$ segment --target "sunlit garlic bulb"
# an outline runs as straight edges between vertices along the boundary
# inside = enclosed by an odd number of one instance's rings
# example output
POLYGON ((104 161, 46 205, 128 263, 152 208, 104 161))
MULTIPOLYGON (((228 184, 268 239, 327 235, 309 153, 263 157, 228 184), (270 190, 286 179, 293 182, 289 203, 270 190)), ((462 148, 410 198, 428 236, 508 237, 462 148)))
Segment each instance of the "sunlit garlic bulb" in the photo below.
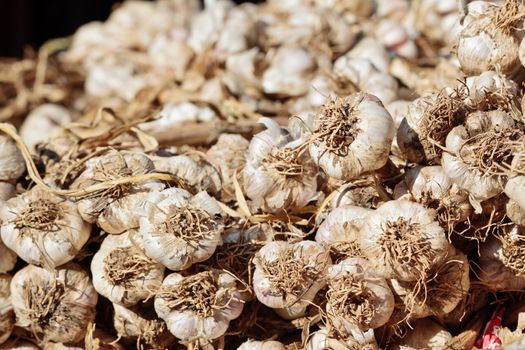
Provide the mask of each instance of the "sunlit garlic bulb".
POLYGON ((508 216, 516 223, 525 226, 525 199, 523 194, 525 190, 525 140, 523 140, 521 146, 518 146, 518 149, 514 155, 511 165, 511 169, 508 173, 508 180, 504 189, 505 194, 510 198, 509 204, 507 206, 507 213, 510 206, 515 208, 511 211, 514 217, 508 216), (523 220, 523 224, 518 223, 522 220, 523 220), (520 217, 522 218, 521 220, 517 219, 520 217))
POLYGON ((25 120, 20 129, 20 134, 26 146, 32 151, 34 151, 37 144, 41 142, 46 141, 64 125, 72 121, 72 117, 68 110, 60 105, 48 103, 50 104, 43 104, 32 110, 25 120))
POLYGON ((6 274, 0 274, 0 344, 5 343, 10 336, 12 332, 15 325, 15 318, 10 298, 10 285, 12 277, 6 274))
MULTIPOLYGON (((96 223, 100 228, 109 233, 119 233, 138 227, 138 214, 141 210, 136 207, 146 198, 148 192, 161 190, 164 186, 159 180, 149 180, 143 182, 117 185, 101 192, 93 194, 78 201, 78 209, 84 220, 91 223, 96 223)), ((112 150, 103 155, 86 161, 86 168, 72 184, 72 188, 80 189, 108 181, 127 177, 147 174, 154 171, 154 165, 146 155, 140 153, 112 150)))
POLYGON ((457 39, 457 56, 464 72, 471 75, 480 74, 485 71, 496 69, 507 75, 513 73, 520 65, 518 54, 520 42, 520 37, 517 32, 516 28, 521 26, 524 8, 523 2, 514 0, 507 0, 497 4, 480 1, 474 1, 468 4, 468 12, 465 18, 457 39))
POLYGON ((198 339, 211 340, 218 338, 226 332, 230 321, 240 316, 244 307, 244 303, 241 297, 241 290, 237 284, 237 280, 229 273, 222 270, 209 270, 185 277, 177 273, 172 273, 165 278, 161 288, 155 297, 155 311, 166 323, 168 328, 173 335, 184 342, 193 341, 198 339))
POLYGON ((517 86, 515 82, 506 77, 502 74, 494 71, 486 71, 477 76, 467 77, 465 81, 468 93, 465 103, 469 108, 480 110, 503 109, 508 110, 512 107, 508 105, 512 103, 517 93, 517 86))
POLYGON ((424 319, 420 319, 411 324, 411 329, 405 337, 397 342, 395 350, 396 349, 400 350, 408 347, 418 349, 446 349, 448 345, 447 343, 453 338, 450 332, 449 332, 439 324, 433 321, 429 318, 424 319))
POLYGON ((331 263, 328 252, 320 244, 310 241, 301 241, 293 244, 282 241, 269 242, 261 248, 254 258, 255 269, 253 279, 253 286, 257 299, 265 305, 273 309, 282 317, 286 319, 294 319, 302 316, 320 289, 326 285, 325 274, 331 263))
POLYGON ((365 332, 359 331, 354 331, 353 334, 345 339, 341 339, 332 335, 326 328, 322 327, 319 331, 312 333, 306 346, 306 350, 349 350, 347 349, 356 350, 379 350, 379 347, 376 342, 373 329, 370 329, 365 332))
POLYGON ((352 179, 364 173, 376 170, 384 166, 387 162, 391 144, 395 132, 392 117, 377 98, 365 93, 355 93, 343 99, 338 98, 325 104, 316 117, 314 124, 314 129, 309 147, 312 158, 328 175, 337 179, 352 179))
POLYGON ((254 340, 248 340, 240 345, 237 349, 238 350, 284 350, 287 348, 281 342, 273 340, 258 341, 254 340))
POLYGON ((242 172, 243 188, 248 198, 252 200, 252 205, 257 209, 261 209, 267 212, 281 212, 301 208, 317 196, 317 174, 316 167, 310 157, 306 148, 302 146, 302 139, 293 140, 287 129, 283 129, 273 120, 266 118, 261 121, 266 125, 268 129, 255 135, 251 141, 247 155, 247 163, 242 172))
POLYGON ((16 194, 16 189, 15 185, 9 182, 6 182, 0 181, 0 202, 5 201, 15 196, 16 194))
POLYGON ((209 161, 211 163, 220 170, 223 192, 220 197, 226 200, 234 199, 235 194, 234 183, 233 178, 236 171, 238 172, 246 163, 246 153, 248 149, 249 143, 247 140, 240 135, 232 134, 221 134, 216 144, 211 147, 206 153, 206 157, 209 161))
POLYGON ((358 58, 370 60, 374 68, 380 71, 380 72, 387 73, 389 70, 390 57, 387 50, 380 42, 373 38, 369 37, 365 37, 354 46, 348 53, 348 57, 353 58, 358 58))
POLYGON ((520 290, 525 288, 525 266, 524 262, 525 250, 524 227, 515 225, 508 225, 500 228, 495 236, 489 237, 487 241, 481 244, 480 248, 479 269, 477 273, 481 282, 491 291, 510 290, 520 290))
POLYGON ((335 333, 345 338, 356 332, 380 327, 388 321, 394 309, 394 297, 385 279, 374 276, 373 271, 365 259, 357 258, 349 258, 331 267, 328 272, 328 289, 326 295, 327 301, 326 310, 328 323, 335 333))
POLYGON ((15 180, 23 174, 26 168, 23 157, 16 145, 10 138, 1 133, 0 134, 0 181, 4 181, 8 182, 14 180, 15 180))
POLYGON ((466 220, 472 212, 472 208, 468 200, 468 196, 467 192, 458 188, 446 175, 440 166, 431 166, 425 167, 417 166, 407 171, 402 181, 395 186, 394 193, 394 199, 404 198, 422 204, 427 208, 436 210, 437 219, 446 232, 450 232, 456 223, 466 220))
POLYGON ((152 301, 147 303, 140 303, 134 307, 128 308, 117 304, 113 304, 114 311, 113 324, 119 338, 122 338, 124 342, 130 345, 140 344, 149 348, 161 350, 176 343, 176 339, 168 330, 165 322, 156 316, 152 301))
POLYGON ((364 208, 356 206, 347 205, 333 209, 317 230, 315 240, 319 243, 326 245, 329 250, 337 256, 342 256, 353 257, 362 255, 358 242, 358 237, 367 214, 371 212, 371 209, 364 208))
POLYGON ((359 245, 366 258, 375 266, 375 273, 379 276, 386 278, 396 278, 407 281, 414 281, 423 279, 428 271, 441 263, 446 256, 449 244, 442 228, 436 220, 434 210, 428 209, 419 204, 403 200, 396 200, 383 203, 374 211, 367 215, 362 228, 362 232, 359 236, 359 245))
POLYGON ((448 133, 463 120, 465 109, 463 101, 463 91, 457 90, 450 95, 443 93, 434 94, 421 97, 415 100, 409 105, 408 110, 397 131, 397 144, 405 156, 407 160, 414 163, 439 164, 442 152, 442 148, 445 144, 445 140, 448 133))
POLYGON ((461 188, 469 192, 471 201, 477 212, 482 212, 478 202, 489 199, 503 192, 508 168, 512 160, 513 154, 524 134, 516 126, 515 121, 507 114, 501 111, 491 111, 489 112, 474 112, 467 117, 463 125, 457 126, 447 135, 446 142, 447 152, 442 153, 442 166, 446 175, 461 188))
POLYGON ((73 259, 90 237, 91 225, 83 221, 77 209, 76 203, 54 195, 38 186, 16 197, 11 199, 1 208, 0 213, 2 224, 0 231, 2 239, 6 246, 15 252, 25 261, 32 264, 48 267, 57 267, 73 259))
POLYGON ((92 285, 88 274, 75 264, 70 264, 56 270, 51 271, 31 265, 27 266, 16 273, 11 282, 11 298, 18 325, 33 333, 39 339, 46 341, 60 342, 67 343, 80 341, 84 337, 88 324, 94 321, 95 315, 95 308, 98 296, 92 285))
POLYGON ((146 255, 170 269, 176 271, 183 270, 198 262, 206 260, 212 256, 218 244, 220 243, 224 225, 219 215, 221 210, 217 202, 205 192, 201 192, 194 196, 184 190, 176 188, 170 188, 161 192, 151 193, 147 200, 146 210, 148 215, 140 218, 139 239, 145 251, 146 255))
POLYGON ((148 297, 161 285, 164 274, 164 266, 151 260, 133 240, 134 231, 128 231, 119 235, 109 235, 105 238, 96 254, 93 257, 91 264, 91 272, 93 276, 93 284, 97 292, 114 303, 126 306, 131 306, 148 297))
POLYGON ((410 26, 434 42, 445 43, 450 31, 451 31, 459 17, 457 1, 455 0, 423 0, 419 2, 411 4, 412 14, 406 19, 411 19, 410 26))
POLYGON ((385 19, 380 21, 375 33, 379 41, 383 43, 385 47, 403 57, 410 59, 416 58, 418 54, 418 48, 406 29, 402 24, 393 20, 385 19))
POLYGON ((469 262, 466 255, 451 246, 450 247, 445 260, 440 264, 427 271, 427 274, 423 280, 412 282, 402 281, 395 279, 390 280, 392 290, 397 297, 403 301, 405 311, 409 318, 422 318, 428 316, 442 316, 446 315, 450 312, 461 302, 466 298, 469 292, 470 284, 469 273, 470 271, 469 262))

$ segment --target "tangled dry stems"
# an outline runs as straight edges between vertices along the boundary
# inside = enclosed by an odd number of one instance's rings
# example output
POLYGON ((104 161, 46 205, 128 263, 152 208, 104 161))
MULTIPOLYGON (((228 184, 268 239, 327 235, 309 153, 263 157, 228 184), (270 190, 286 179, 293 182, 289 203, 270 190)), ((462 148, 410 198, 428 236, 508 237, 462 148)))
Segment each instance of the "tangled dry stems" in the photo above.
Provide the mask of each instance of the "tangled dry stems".
POLYGON ((49 232, 54 231, 59 229, 59 222, 64 216, 64 212, 61 206, 56 202, 46 199, 37 199, 37 200, 30 202, 24 209, 19 212, 13 222, 15 227, 24 231, 26 228, 49 232))
POLYGON ((278 149, 274 149, 268 154, 267 158, 263 159, 262 163, 266 165, 268 169, 272 169, 278 174, 282 175, 288 178, 300 178, 305 172, 305 168, 301 161, 301 156, 305 149, 299 150, 288 148, 282 148, 278 149))
POLYGON ((525 16, 525 5, 523 0, 505 0, 505 2, 490 13, 491 20, 495 27, 499 29, 503 32, 507 34, 512 34, 513 31, 521 30, 519 24, 525 16))
POLYGON ((357 125, 360 120, 357 109, 363 98, 356 101, 351 101, 347 98, 336 98, 324 104, 318 115, 320 120, 319 124, 312 134, 311 141, 317 144, 321 144, 324 149, 342 157, 348 155, 350 146, 361 131, 357 125))
POLYGON ((179 283, 175 285, 162 286, 157 296, 165 300, 168 308, 181 312, 189 311, 202 318, 213 317, 217 312, 226 307, 234 298, 232 289, 228 288, 219 288, 216 283, 216 277, 213 271, 207 271, 186 277, 179 283))
POLYGON ((518 276, 525 276, 525 236, 519 235, 516 236, 515 239, 511 239, 508 234, 500 234, 496 237, 501 241, 502 247, 500 257, 501 260, 504 265, 511 270, 518 276))
POLYGON ((115 285, 131 286, 134 282, 142 280, 146 278, 153 263, 153 261, 141 253, 134 247, 127 247, 125 248, 117 248, 111 251, 104 260, 106 276, 111 283, 115 285))

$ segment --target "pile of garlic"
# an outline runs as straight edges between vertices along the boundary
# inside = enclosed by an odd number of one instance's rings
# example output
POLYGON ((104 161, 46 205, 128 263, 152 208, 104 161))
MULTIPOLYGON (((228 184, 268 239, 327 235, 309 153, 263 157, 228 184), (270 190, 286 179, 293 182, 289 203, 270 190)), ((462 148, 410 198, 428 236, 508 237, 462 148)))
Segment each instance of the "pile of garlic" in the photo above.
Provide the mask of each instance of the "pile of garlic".
MULTIPOLYGON (((127 1, 117 6, 107 21, 90 23, 78 29, 65 52, 40 51, 42 68, 48 56, 65 67, 76 66, 85 79, 81 95, 68 102, 51 94, 53 86, 40 80, 25 96, 20 90, 18 112, 0 111, 0 118, 20 127, 20 136, 11 124, 0 122, 0 349, 311 349, 473 349, 494 311, 504 309, 503 328, 495 332, 504 346, 525 342, 522 326, 511 332, 523 307, 520 294, 525 288, 525 58, 525 4, 523 0, 481 1, 393 0, 268 0, 264 3, 239 5, 223 0, 181 0, 127 1), (16 117, 30 105, 31 112, 21 123, 16 117)), ((13 72, 26 71, 20 67, 24 61, 12 65, 13 72)), ((0 84, 2 97, 12 90, 0 84)))

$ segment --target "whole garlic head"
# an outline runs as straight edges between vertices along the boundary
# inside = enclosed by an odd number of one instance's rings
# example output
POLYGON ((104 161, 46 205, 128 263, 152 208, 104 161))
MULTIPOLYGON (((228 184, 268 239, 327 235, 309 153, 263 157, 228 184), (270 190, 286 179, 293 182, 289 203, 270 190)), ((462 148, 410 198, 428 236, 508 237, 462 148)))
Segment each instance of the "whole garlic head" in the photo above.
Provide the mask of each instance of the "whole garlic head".
POLYGON ((0 217, 2 221, 0 232, 2 239, 6 246, 15 252, 25 261, 32 264, 53 268, 61 265, 73 259, 90 237, 91 225, 84 221, 77 210, 77 204, 66 199, 56 196, 38 186, 10 200, 0 209, 0 217))
POLYGON ((8 182, 12 180, 15 180, 23 174, 26 168, 23 156, 12 139, 11 139, 5 135, 0 133, 0 181, 4 181, 8 182))
POLYGON ((165 278, 161 288, 155 297, 155 311, 166 323, 168 328, 173 335, 184 342, 193 341, 198 339, 211 340, 218 338, 226 332, 230 321, 240 316, 244 307, 244 303, 241 297, 241 292, 237 285, 237 280, 230 274, 222 270, 209 270, 185 277, 177 273, 172 273, 165 278))
POLYGON ((91 272, 93 276, 93 284, 97 292, 111 301, 111 302, 125 306, 131 306, 148 297, 161 285, 164 275, 164 266, 150 259, 136 243, 132 241, 135 231, 128 231, 119 235, 109 235, 105 238, 96 254, 93 257, 91 264, 91 272))
POLYGON ((364 93, 355 93, 343 99, 338 98, 325 104, 316 117, 314 124, 314 129, 309 148, 312 159, 331 177, 348 180, 359 176, 364 173, 376 170, 384 166, 387 162, 393 137, 395 132, 394 123, 391 116, 375 96, 364 93))
POLYGON ((184 190, 176 188, 172 188, 159 192, 153 192, 148 196, 146 208, 147 213, 145 217, 140 218, 140 227, 138 231, 138 236, 147 256, 160 263, 172 270, 179 271, 183 270, 198 262, 204 261, 211 257, 220 241, 224 226, 219 215, 221 211, 217 202, 205 192, 201 192, 194 196, 184 190))
POLYGON ((69 264, 58 269, 51 271, 31 265, 26 266, 15 274, 11 282, 11 298, 18 325, 31 332, 44 341, 51 341, 61 343, 73 343, 83 339, 89 323, 95 320, 95 308, 98 296, 92 285, 88 274, 75 264, 69 264))

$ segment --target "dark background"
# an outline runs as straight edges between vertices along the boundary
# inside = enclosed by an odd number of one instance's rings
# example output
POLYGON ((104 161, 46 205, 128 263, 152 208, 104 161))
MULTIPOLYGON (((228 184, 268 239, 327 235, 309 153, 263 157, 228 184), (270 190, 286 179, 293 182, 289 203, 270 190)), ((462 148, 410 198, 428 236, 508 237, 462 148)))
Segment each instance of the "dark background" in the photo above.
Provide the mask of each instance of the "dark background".
MULTIPOLYGON (((82 24, 95 20, 105 20, 109 15, 113 6, 123 0, 1 0, 0 5, 0 57, 21 57, 27 45, 36 49, 49 39, 71 35, 82 24)), ((236 3, 249 2, 262 2, 260 1, 251 1, 235 0, 236 3)))

